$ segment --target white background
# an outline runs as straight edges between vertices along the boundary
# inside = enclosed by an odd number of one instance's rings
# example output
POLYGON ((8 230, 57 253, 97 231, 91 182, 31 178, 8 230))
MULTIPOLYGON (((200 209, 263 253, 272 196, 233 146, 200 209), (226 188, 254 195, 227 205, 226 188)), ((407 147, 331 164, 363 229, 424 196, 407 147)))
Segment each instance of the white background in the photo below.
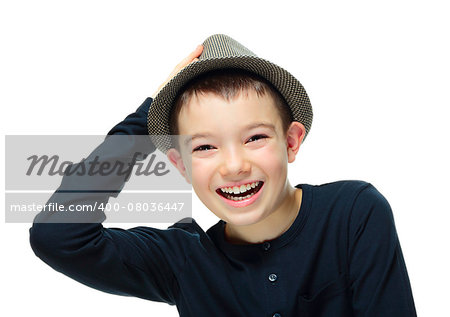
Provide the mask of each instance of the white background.
MULTIPOLYGON (((448 120, 450 72, 449 19, 446 1, 281 1, 123 1, 17 1, 0 1, 0 80, 1 128, 3 134, 104 134, 116 123, 135 110, 147 96, 151 95, 178 62, 208 36, 215 33, 227 33, 259 55, 287 69, 303 83, 311 99, 315 113, 312 129, 295 163, 290 166, 291 184, 308 183, 317 184, 343 179, 361 179, 373 183, 391 204, 413 291, 419 316, 448 316, 449 254, 448 214, 449 144, 448 120)), ((28 241, 28 224, 10 224, 0 223, 2 315, 66 316, 97 315, 122 316, 131 314, 177 316, 175 307, 132 298, 105 294, 77 283, 48 267, 33 254, 28 241)), ((195 199, 194 217, 205 230, 218 220, 195 199)), ((4 151, 4 137, 0 148, 4 151)))

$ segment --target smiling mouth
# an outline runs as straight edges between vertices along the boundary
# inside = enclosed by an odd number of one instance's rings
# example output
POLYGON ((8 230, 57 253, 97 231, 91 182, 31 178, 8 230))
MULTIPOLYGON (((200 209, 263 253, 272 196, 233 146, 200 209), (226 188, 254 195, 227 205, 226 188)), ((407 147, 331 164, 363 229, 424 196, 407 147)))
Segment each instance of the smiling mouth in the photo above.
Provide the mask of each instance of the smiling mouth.
POLYGON ((239 201, 250 198, 254 195, 259 192, 259 191, 262 187, 264 183, 265 182, 259 181, 251 183, 244 185, 239 186, 241 187, 234 186, 236 187, 231 187, 221 188, 217 189, 216 192, 223 197, 229 200, 235 201, 239 201))

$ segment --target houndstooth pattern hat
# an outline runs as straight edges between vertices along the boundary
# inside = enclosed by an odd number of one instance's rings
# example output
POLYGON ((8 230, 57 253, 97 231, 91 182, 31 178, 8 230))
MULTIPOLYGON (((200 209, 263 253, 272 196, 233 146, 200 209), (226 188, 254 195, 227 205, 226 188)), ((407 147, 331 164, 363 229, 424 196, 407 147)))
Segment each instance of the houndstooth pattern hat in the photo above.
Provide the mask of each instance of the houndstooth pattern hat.
POLYGON ((155 135, 152 140, 156 147, 164 153, 169 149, 173 147, 170 135, 169 123, 171 110, 179 93, 189 81, 200 75, 213 70, 224 69, 240 69, 252 72, 268 80, 279 92, 283 96, 290 108, 294 120, 304 124, 306 131, 306 136, 311 128, 313 113, 309 98, 302 84, 286 70, 264 59, 258 57, 243 45, 226 35, 217 34, 209 37, 203 42, 203 51, 198 60, 186 66, 162 88, 153 101, 150 107, 147 120, 149 136, 155 135))

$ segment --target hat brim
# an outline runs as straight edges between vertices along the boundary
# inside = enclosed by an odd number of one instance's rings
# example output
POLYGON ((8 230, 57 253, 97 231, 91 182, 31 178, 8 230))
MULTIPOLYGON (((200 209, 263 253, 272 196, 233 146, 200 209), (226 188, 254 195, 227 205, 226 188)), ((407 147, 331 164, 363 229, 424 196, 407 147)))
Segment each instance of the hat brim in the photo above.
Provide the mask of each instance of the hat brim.
POLYGON ((173 148, 169 125, 170 114, 175 101, 179 93, 188 82, 202 74, 215 70, 224 69, 240 69, 252 72, 264 78, 274 86, 284 98, 290 108, 294 121, 298 121, 304 125, 306 130, 305 138, 311 127, 313 115, 312 109, 309 98, 302 84, 293 76, 287 71, 281 67, 261 58, 254 56, 233 56, 229 57, 213 58, 193 62, 184 68, 176 75, 162 88, 153 101, 150 107, 147 120, 149 134, 156 147, 164 153, 166 153, 168 149, 173 148))

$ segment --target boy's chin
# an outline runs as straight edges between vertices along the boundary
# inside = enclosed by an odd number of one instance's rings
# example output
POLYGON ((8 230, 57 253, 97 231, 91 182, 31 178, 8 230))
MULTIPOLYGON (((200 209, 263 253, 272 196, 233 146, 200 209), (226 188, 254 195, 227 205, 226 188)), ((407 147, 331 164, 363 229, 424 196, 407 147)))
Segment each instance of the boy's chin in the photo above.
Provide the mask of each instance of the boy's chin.
POLYGON ((218 217, 220 218, 228 224, 234 227, 240 227, 244 228, 245 227, 254 225, 259 223, 262 219, 262 215, 257 212, 251 212, 249 213, 233 215, 228 215, 225 217, 218 217))

